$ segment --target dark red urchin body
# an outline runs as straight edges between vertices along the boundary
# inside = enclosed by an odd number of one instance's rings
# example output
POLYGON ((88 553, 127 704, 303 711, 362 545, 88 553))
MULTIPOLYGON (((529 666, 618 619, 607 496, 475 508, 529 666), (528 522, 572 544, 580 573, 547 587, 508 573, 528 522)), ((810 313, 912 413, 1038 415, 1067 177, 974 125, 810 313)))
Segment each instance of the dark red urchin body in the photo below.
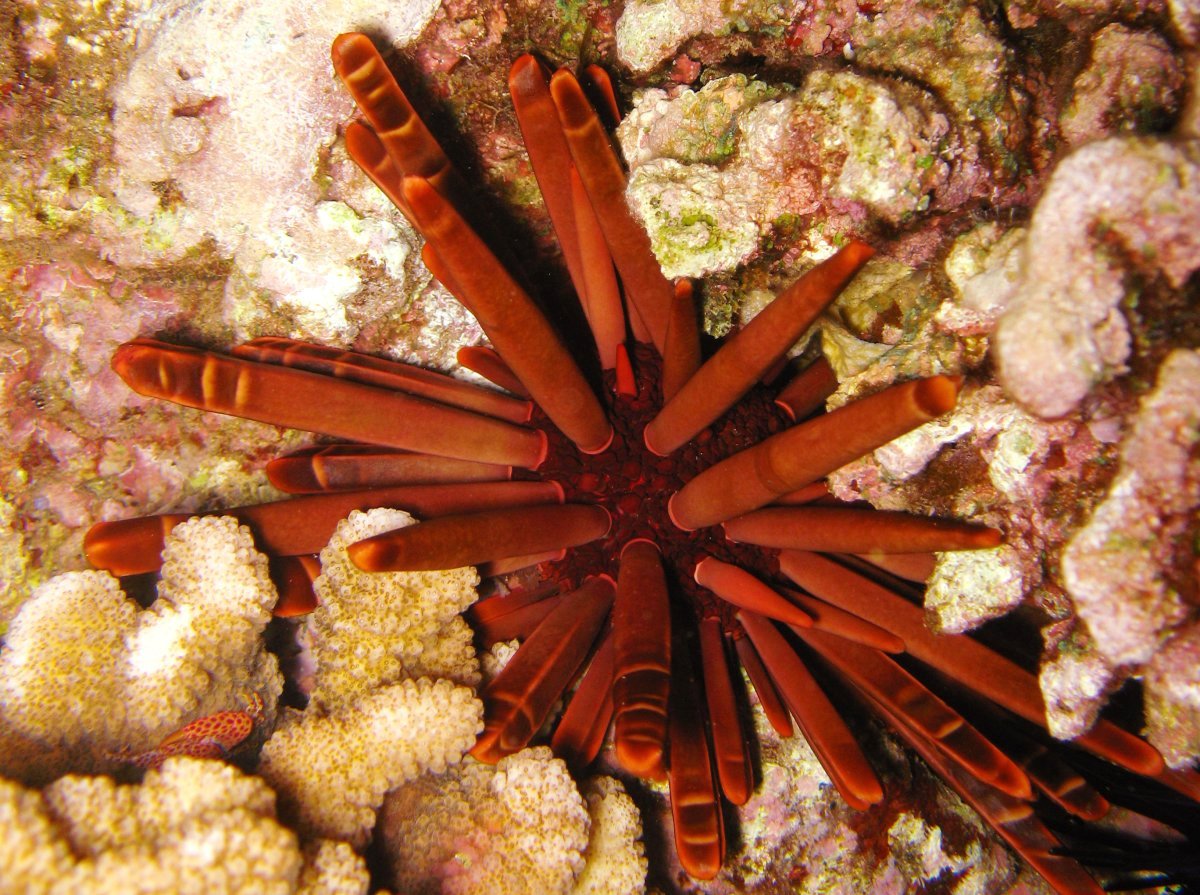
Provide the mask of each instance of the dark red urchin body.
POLYGON ((651 452, 645 444, 642 432, 662 407, 660 358, 650 346, 637 345, 632 359, 638 388, 637 396, 614 394, 610 375, 605 378, 605 405, 614 429, 613 445, 599 454, 585 455, 548 422, 540 426, 547 432, 549 447, 546 461, 538 468, 538 476, 561 483, 567 503, 596 503, 611 512, 613 527, 606 538, 573 548, 564 560, 543 566, 544 576, 570 588, 588 576, 605 572, 616 579, 620 554, 624 545, 637 538, 647 539, 659 546, 673 595, 687 598, 700 616, 717 614, 731 630, 736 609, 694 583, 694 565, 708 555, 764 575, 773 574, 778 566, 764 550, 728 541, 713 527, 685 532, 671 522, 666 505, 673 494, 698 473, 785 428, 791 421, 773 401, 773 390, 762 386, 752 389, 741 401, 684 447, 663 458, 651 452))

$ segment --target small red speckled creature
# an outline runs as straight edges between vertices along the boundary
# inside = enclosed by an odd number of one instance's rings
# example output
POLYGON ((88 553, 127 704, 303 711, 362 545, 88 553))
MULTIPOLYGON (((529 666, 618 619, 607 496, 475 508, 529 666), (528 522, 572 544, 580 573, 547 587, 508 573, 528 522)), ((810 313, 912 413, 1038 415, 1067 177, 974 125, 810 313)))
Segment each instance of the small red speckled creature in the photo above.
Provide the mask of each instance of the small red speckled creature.
POLYGON ((247 740, 256 725, 263 721, 263 701, 257 693, 250 693, 243 696, 247 704, 244 710, 218 712, 195 720, 166 737, 153 749, 140 753, 126 752, 113 756, 129 765, 147 769, 157 768, 168 758, 175 756, 226 759, 247 740))

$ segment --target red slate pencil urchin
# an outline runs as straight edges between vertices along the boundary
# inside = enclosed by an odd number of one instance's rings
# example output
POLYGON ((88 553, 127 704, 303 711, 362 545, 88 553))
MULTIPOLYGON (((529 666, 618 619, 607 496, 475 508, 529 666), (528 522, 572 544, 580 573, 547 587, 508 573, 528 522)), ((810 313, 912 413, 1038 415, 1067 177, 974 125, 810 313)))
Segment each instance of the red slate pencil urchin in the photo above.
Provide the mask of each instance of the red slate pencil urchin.
MULTIPOLYGON (((872 255, 856 239, 799 279, 707 359, 702 359, 691 284, 663 278, 644 232, 623 201, 624 174, 601 121, 575 77, 565 70, 550 75, 529 55, 514 63, 509 84, 519 123, 595 343, 584 349, 568 346, 475 229, 469 189, 413 110, 368 37, 347 33, 334 42, 332 61, 366 119, 345 128, 347 151, 425 236, 424 261, 437 278, 475 314, 495 349, 464 352, 460 360, 520 396, 499 395, 403 364, 284 339, 258 339, 223 355, 142 339, 121 346, 113 365, 136 391, 192 406, 320 432, 351 441, 276 460, 267 470, 276 486, 305 496, 229 511, 251 525, 287 580, 281 615, 311 607, 304 558, 320 549, 338 520, 352 509, 385 504, 409 509, 426 521, 355 544, 352 559, 365 570, 432 569, 474 564, 493 574, 541 563, 545 586, 483 600, 470 613, 484 644, 517 637, 522 646, 485 691, 486 727, 472 754, 490 763, 529 745, 564 692, 579 681, 552 736, 556 751, 578 765, 594 759, 612 721, 616 760, 632 775, 669 781, 677 851, 683 868, 696 879, 712 878, 725 860, 722 798, 742 805, 755 787, 746 724, 738 705, 733 660, 744 669, 772 726, 786 736, 796 721, 846 802, 866 811, 886 793, 809 664, 841 678, 1060 892, 1100 891, 1030 809, 1036 792, 1077 817, 1096 819, 1108 805, 1079 775, 1044 751, 1024 747, 1013 760, 925 684, 932 667, 996 706, 983 711, 1043 725, 1045 708, 1034 676, 969 637, 930 634, 917 607, 895 591, 901 577, 919 578, 931 552, 996 546, 1000 533, 976 525, 836 504, 822 488, 827 473, 953 408, 962 380, 945 375, 904 383, 802 423, 833 389, 829 368, 820 362, 780 389, 768 383, 787 351, 872 255), (603 372, 596 383, 585 374, 595 359, 603 372)), ((90 561, 123 575, 153 570, 164 532, 183 517, 162 516, 94 526, 86 541, 90 561)), ((1162 761, 1152 746, 1103 721, 1076 744, 1139 775, 1161 775, 1162 761)), ((613 106, 602 71, 588 69, 586 81, 613 106)))

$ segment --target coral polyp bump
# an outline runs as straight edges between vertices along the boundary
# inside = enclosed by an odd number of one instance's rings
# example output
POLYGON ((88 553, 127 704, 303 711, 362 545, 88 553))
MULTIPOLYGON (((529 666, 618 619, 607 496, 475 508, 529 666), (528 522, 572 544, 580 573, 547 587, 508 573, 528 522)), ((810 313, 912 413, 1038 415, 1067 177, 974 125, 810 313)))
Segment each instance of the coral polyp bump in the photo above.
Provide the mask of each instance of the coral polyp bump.
MULTIPOLYGON (((969 518, 877 508, 837 498, 827 480, 927 424, 948 418, 964 394, 974 401, 982 386, 936 359, 906 378, 817 414, 838 386, 823 356, 799 370, 788 354, 876 255, 863 229, 841 220, 823 258, 716 346, 702 337, 700 290, 687 278, 667 279, 659 249, 626 199, 626 173, 609 137, 617 99, 604 71, 550 71, 535 56, 518 57, 508 74, 513 109, 581 312, 582 326, 559 327, 569 295, 534 296, 498 228, 364 34, 343 34, 332 45, 333 67, 362 115, 344 127, 345 151, 423 236, 422 260, 440 284, 470 311, 490 346, 463 349, 461 365, 497 388, 476 386, 417 366, 286 337, 258 337, 224 353, 138 337, 118 349, 111 366, 135 392, 198 409, 317 433, 329 439, 267 463, 266 476, 288 499, 219 510, 251 528, 280 593, 277 617, 308 613, 317 603, 312 580, 355 512, 389 506, 421 520, 341 546, 321 597, 361 575, 420 575, 476 565, 490 592, 465 613, 483 649, 515 640, 508 662, 481 687, 482 723, 473 712, 474 667, 452 676, 458 686, 336 679, 355 697, 336 707, 323 680, 265 749, 261 770, 304 835, 335 836, 361 850, 370 837, 384 788, 401 786, 384 818, 433 797, 416 771, 453 764, 477 731, 469 753, 501 774, 548 756, 543 743, 577 772, 598 761, 667 793, 679 886, 703 887, 731 864, 740 841, 737 810, 765 786, 754 727, 803 736, 842 801, 889 835, 888 801, 912 800, 876 768, 902 742, 1059 893, 1100 892, 1085 864, 1119 872, 1143 866, 1167 868, 1133 882, 1189 880, 1195 869, 1168 852, 1158 864, 1124 852, 1087 826, 1109 812, 1106 797, 1193 834, 1199 790, 1195 775, 1167 771, 1155 747, 1105 718, 1078 732, 1069 751, 1046 735, 1047 706, 1036 676, 1022 663, 968 635, 933 632, 917 602, 937 554, 1009 549, 1000 530, 969 518), (440 694, 458 706, 443 754, 415 761, 375 722, 376 703, 440 694), (348 769, 310 774, 309 743, 390 752, 397 766, 364 782, 348 769), (326 779, 346 780, 363 804, 322 803, 326 779)), ((130 578, 159 571, 164 544, 188 514, 159 515, 93 525, 84 542, 93 566, 130 578)), ((172 753, 225 757, 262 721, 257 709, 204 714, 122 756, 129 764, 157 764, 172 753)), ((463 621, 454 614, 468 601, 460 587, 433 629, 448 654, 461 658, 463 621)), ((421 670, 424 637, 412 634, 403 659, 372 640, 372 662, 421 670)), ((326 606, 316 653, 331 646, 348 609, 326 606)), ((848 72, 820 77, 874 97, 875 84, 848 72)), ((478 789, 489 779, 475 764, 450 772, 478 789)), ((893 225, 912 212, 901 195, 884 215, 893 225)), ((435 701, 416 713, 429 728, 441 717, 435 701)))

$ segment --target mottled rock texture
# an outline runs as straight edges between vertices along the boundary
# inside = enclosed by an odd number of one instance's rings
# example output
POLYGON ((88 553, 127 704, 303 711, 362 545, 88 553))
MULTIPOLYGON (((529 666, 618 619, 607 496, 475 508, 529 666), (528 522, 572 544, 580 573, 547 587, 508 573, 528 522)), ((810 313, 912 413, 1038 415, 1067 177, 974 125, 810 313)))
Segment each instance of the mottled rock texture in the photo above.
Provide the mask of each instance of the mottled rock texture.
POLYGON ((1018 401, 1043 418, 1061 416, 1077 407, 1093 386, 1125 370, 1131 347, 1130 329, 1119 306, 1129 295, 1128 271, 1143 270, 1163 276, 1172 289, 1182 289, 1200 262, 1200 148, 1193 142, 1114 138, 1086 145, 1061 161, 1036 209, 1027 236, 1021 275, 997 327, 995 347, 1001 381, 1018 401))

